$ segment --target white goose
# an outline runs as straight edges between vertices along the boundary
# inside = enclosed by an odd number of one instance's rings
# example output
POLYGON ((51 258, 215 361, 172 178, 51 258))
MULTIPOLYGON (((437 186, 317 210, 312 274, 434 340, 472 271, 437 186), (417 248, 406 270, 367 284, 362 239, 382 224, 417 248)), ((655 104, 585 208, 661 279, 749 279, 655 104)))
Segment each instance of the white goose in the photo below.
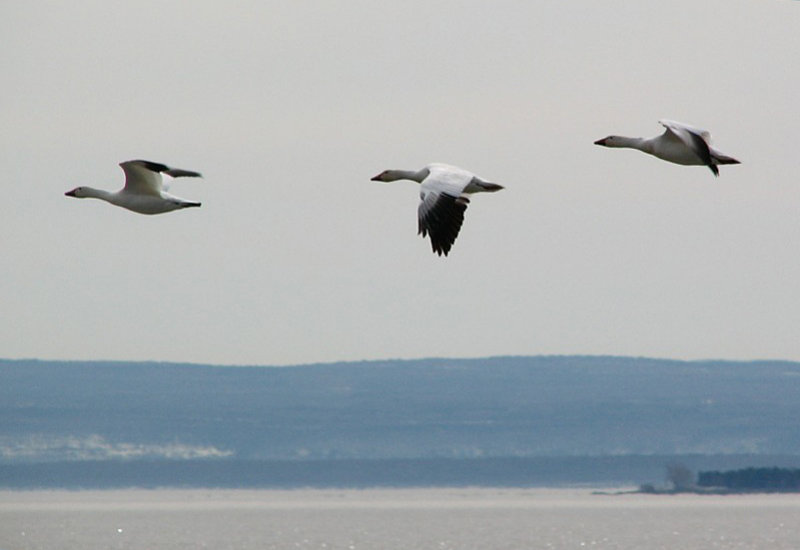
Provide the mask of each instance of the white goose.
POLYGON ((415 181, 421 184, 420 191, 421 202, 418 209, 418 232, 423 238, 429 234, 433 251, 439 255, 447 255, 456 239, 464 219, 464 213, 469 202, 468 194, 480 192, 495 192, 504 188, 500 184, 490 183, 467 171, 457 167, 439 163, 432 163, 417 171, 401 170, 386 170, 371 179, 371 181, 388 182, 405 179, 415 181))
POLYGON ((121 190, 113 192, 82 186, 65 193, 64 195, 79 198, 96 198, 138 213, 152 215, 190 207, 199 207, 202 203, 189 201, 166 193, 162 181, 162 172, 174 178, 181 177, 202 177, 200 173, 192 171, 171 168, 163 164, 142 160, 132 160, 120 163, 126 177, 125 185, 121 190))
POLYGON ((682 165, 706 165, 717 177, 720 173, 716 165, 725 164, 740 164, 738 160, 721 153, 710 146, 711 136, 709 132, 683 123, 667 120, 662 120, 658 122, 666 128, 665 132, 659 136, 648 138, 635 138, 611 135, 593 143, 607 147, 631 148, 637 149, 666 161, 682 165))

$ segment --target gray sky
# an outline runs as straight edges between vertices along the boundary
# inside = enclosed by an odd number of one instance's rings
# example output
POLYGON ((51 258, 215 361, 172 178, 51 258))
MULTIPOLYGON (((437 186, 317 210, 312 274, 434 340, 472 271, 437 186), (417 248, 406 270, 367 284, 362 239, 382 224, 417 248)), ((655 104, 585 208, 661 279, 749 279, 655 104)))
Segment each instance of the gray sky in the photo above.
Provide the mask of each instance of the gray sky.
POLYGON ((513 354, 614 354, 685 358, 800 358, 800 186, 796 143, 800 89, 800 3, 776 0, 405 2, 253 2, 90 1, 74 2, 6 2, 0 10, 2 88, 0 94, 2 185, 0 308, 0 356, 78 359, 168 360, 230 364, 287 364, 341 360, 513 354), (438 258, 416 233, 417 185, 408 181, 383 186, 368 179, 385 168, 416 169, 431 161, 453 163, 507 187, 501 193, 475 196, 450 257, 438 258), (203 202, 203 207, 150 218, 95 201, 70 199, 62 194, 78 184, 117 190, 124 180, 119 161, 142 158, 203 172, 206 179, 174 182, 172 193, 203 202), (597 147, 591 142, 612 133, 644 137, 660 133, 659 118, 682 120, 712 131, 715 146, 744 164, 722 167, 718 180, 706 168, 671 165, 638 152, 597 147))

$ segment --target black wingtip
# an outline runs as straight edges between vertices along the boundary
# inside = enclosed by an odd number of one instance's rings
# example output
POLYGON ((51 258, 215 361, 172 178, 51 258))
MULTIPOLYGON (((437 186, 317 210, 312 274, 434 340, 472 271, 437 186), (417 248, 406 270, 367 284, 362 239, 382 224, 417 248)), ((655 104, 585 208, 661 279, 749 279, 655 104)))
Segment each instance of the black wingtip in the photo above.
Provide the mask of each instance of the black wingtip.
POLYGON ((202 177, 201 173, 194 171, 179 169, 175 169, 169 168, 169 169, 162 171, 166 174, 174 178, 183 177, 202 177))
POLYGON ((129 162, 136 163, 141 165, 148 170, 159 173, 164 173, 174 178, 183 177, 202 177, 201 173, 193 171, 175 168, 171 168, 165 164, 141 159, 137 159, 129 162))
POLYGON ((444 243, 437 244, 432 241, 431 243, 433 252, 437 254, 440 258, 443 254, 446 258, 447 257, 452 245, 444 243))
POLYGON ((154 172, 165 172, 169 170, 169 167, 164 164, 146 160, 138 159, 130 162, 142 164, 145 168, 154 172))

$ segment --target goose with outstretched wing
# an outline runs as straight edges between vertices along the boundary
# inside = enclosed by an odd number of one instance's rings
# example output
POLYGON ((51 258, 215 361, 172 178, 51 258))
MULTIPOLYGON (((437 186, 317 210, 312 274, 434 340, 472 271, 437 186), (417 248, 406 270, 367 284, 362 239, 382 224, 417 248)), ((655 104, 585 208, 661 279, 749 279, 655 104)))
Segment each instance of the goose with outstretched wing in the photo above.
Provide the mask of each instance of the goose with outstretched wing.
POLYGON ((420 183, 420 204, 418 210, 418 233, 424 237, 429 236, 434 254, 447 256, 459 233, 469 201, 468 195, 480 192, 495 192, 501 190, 503 186, 486 181, 472 173, 457 167, 439 163, 432 163, 417 171, 405 170, 386 170, 371 179, 372 181, 389 182, 406 179, 420 183))
POLYGON ((738 160, 722 153, 711 147, 711 136, 709 132, 684 123, 668 120, 662 120, 658 122, 666 128, 663 134, 651 138, 631 137, 612 135, 594 142, 597 145, 615 148, 633 148, 644 152, 666 161, 682 165, 703 165, 708 167, 715 176, 719 175, 718 165, 727 164, 741 164, 738 160))
POLYGON ((137 213, 150 215, 163 213, 185 208, 202 206, 200 202, 189 201, 172 195, 167 192, 162 180, 162 173, 174 178, 183 177, 202 177, 200 173, 183 169, 171 168, 163 164, 144 160, 132 160, 120 163, 126 177, 124 187, 116 192, 108 191, 85 186, 78 187, 65 193, 66 196, 78 198, 96 198, 137 213))

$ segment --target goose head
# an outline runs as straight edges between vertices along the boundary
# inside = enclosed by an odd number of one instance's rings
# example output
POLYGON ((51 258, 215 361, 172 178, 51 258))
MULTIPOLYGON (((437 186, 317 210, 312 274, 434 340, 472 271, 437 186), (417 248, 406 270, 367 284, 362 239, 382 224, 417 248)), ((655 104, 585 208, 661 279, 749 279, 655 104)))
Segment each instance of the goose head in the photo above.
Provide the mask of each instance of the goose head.
POLYGON ((393 170, 385 170, 377 175, 371 178, 371 181, 386 182, 394 181, 390 174, 393 170))
POLYGON ((87 192, 85 187, 77 187, 69 191, 65 192, 65 196, 68 196, 78 198, 85 198, 89 196, 87 192))
POLYGON ((79 186, 64 194, 67 196, 78 198, 95 198, 108 201, 112 201, 116 194, 111 192, 86 186, 79 186))
POLYGON ((599 145, 607 147, 616 147, 620 146, 621 140, 620 136, 611 135, 604 138, 598 140, 594 142, 595 145, 599 145))

